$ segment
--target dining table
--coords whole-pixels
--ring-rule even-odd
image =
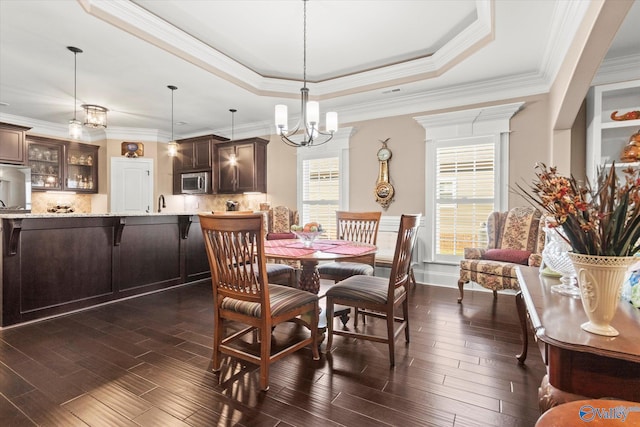
[[[320,275],[317,267],[320,262],[340,260],[348,261],[348,259],[376,253],[377,246],[370,244],[345,240],[318,239],[312,242],[294,239],[265,240],[265,256],[269,259],[295,261],[299,261],[301,265],[301,270],[298,284],[298,288],[318,295],[321,300],[318,327],[322,332],[326,327],[326,307],[324,303],[324,295],[330,286],[321,286]],[[348,307],[337,306],[334,313],[342,318],[345,324],[350,310]]]
[[[299,261],[301,265],[301,272],[298,284],[299,288],[313,293],[318,294],[320,289],[320,277],[317,266],[322,261],[346,260],[375,253],[377,249],[376,245],[345,240],[318,239],[312,242],[306,242],[294,239],[265,240],[265,256],[270,259],[295,261]]]

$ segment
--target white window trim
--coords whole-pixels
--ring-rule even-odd
[[[349,148],[350,138],[355,132],[355,128],[351,127],[346,127],[338,130],[334,135],[332,140],[323,145],[297,148],[297,208],[299,212],[303,211],[302,200],[303,202],[303,187],[302,183],[303,177],[303,162],[306,160],[331,157],[338,157],[340,162],[339,166],[340,170],[339,185],[340,187],[339,210],[349,210]]]
[[[508,208],[509,146],[510,118],[523,107],[523,102],[515,103],[425,116],[413,117],[417,122],[424,127],[426,136],[425,141],[426,145],[425,168],[427,172],[425,176],[425,210],[426,246],[424,262],[435,262],[435,210],[434,210],[436,194],[435,181],[435,164],[436,144],[452,141],[485,136],[493,137],[496,144],[496,152],[495,164],[497,168],[496,184],[496,208],[502,211]]]

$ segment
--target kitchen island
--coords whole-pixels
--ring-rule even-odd
[[[153,214],[1,214],[2,255],[0,282],[2,297],[0,318],[2,327],[62,314],[121,299],[208,279],[210,272],[198,216],[194,213],[161,213]]]

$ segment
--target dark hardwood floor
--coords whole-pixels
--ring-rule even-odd
[[[495,305],[491,293],[466,291],[463,305],[456,304],[457,290],[417,284],[410,297],[411,343],[405,346],[403,334],[397,340],[396,369],[389,369],[386,345],[335,337],[333,353],[314,362],[307,348],[272,365],[269,392],[258,392],[258,367],[227,358],[221,373],[215,374],[209,369],[212,346],[212,302],[210,284],[202,283],[133,299],[66,316],[0,331],[0,425],[5,426],[204,426],[223,425],[256,426],[533,426],[538,417],[537,390],[545,371],[539,352],[533,343],[525,366],[519,366],[514,356],[520,349],[519,325],[513,295],[500,295]],[[274,340],[282,340],[285,333],[297,333],[293,325],[275,328]],[[382,324],[376,319],[367,319],[367,327],[380,329]]]

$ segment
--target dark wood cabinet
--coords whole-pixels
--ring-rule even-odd
[[[0,123],[0,163],[23,164],[25,163],[25,133],[31,128],[14,125],[4,123]]]
[[[252,138],[217,144],[214,151],[214,170],[216,178],[215,187],[217,194],[234,194],[248,192],[266,192],[267,188],[266,177],[266,158],[268,141],[260,138]]]
[[[217,143],[228,140],[226,138],[215,135],[205,135],[176,141],[178,144],[178,151],[176,156],[173,161],[173,182],[174,194],[180,194],[180,174],[185,173],[207,171],[212,172],[213,146]],[[213,188],[210,183],[209,188]]]
[[[211,150],[212,146],[210,138],[206,137],[205,139],[200,139],[193,141],[179,142],[178,155],[180,170],[185,172],[202,170],[211,168]]]
[[[29,137],[27,141],[28,163],[31,168],[31,185],[33,191],[50,190],[71,191],[85,193],[98,193],[98,153],[99,147],[86,144],[76,143],[38,137]]]

